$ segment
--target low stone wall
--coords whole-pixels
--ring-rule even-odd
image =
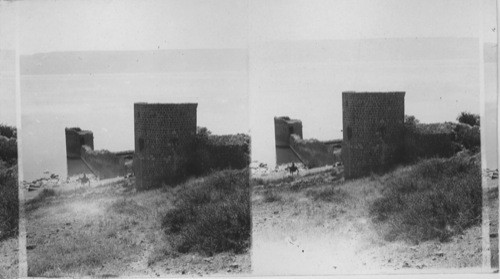
[[[421,158],[440,157],[450,157],[457,152],[457,145],[453,141],[454,134],[439,133],[435,134],[425,134],[414,132],[410,132],[405,135],[405,153],[404,160],[407,162],[413,162]]]
[[[323,166],[328,165],[333,165],[336,161],[340,161],[340,158],[336,158],[333,145],[327,145],[317,140],[312,139],[308,140],[303,140],[297,135],[294,134],[290,136],[290,146],[295,153],[300,157],[301,161],[310,168]]]
[[[405,162],[413,162],[421,158],[440,157],[451,157],[456,153],[464,149],[480,149],[480,130],[479,126],[471,126],[467,124],[446,122],[448,123],[419,124],[412,127],[407,127],[405,131],[404,148],[404,158]]]
[[[190,162],[188,165],[188,172],[192,175],[200,175],[208,173],[214,170],[229,169],[243,169],[249,166],[250,160],[250,140],[249,135],[239,134],[237,135],[230,135],[216,136],[212,135],[208,136],[199,136],[194,144],[190,158]]]
[[[124,160],[117,156],[113,153],[109,151],[105,150],[100,150],[96,151],[92,150],[89,146],[84,145],[81,149],[81,157],[84,162],[89,166],[92,171],[97,176],[101,179],[105,179],[120,176],[124,176],[126,173],[126,169]]]

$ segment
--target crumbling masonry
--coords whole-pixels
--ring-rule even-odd
[[[343,92],[342,96],[343,114],[343,126],[342,159],[344,166],[344,175],[346,179],[360,177],[375,172],[383,171],[395,164],[401,161],[404,149],[404,100],[405,92]]]
[[[187,165],[189,162],[189,152],[196,135],[197,115],[197,104],[193,103],[175,104],[160,104],[134,103],[135,151],[133,162],[133,167],[136,178],[136,189],[141,190],[148,189],[159,186],[163,183],[170,183],[184,177],[187,173]]]
[[[85,145],[92,149],[93,151],[94,147],[93,138],[93,134],[91,131],[83,130],[77,127],[72,128],[65,128],[66,150],[67,158],[80,158],[81,154],[81,148]]]

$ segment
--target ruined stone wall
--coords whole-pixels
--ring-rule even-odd
[[[375,92],[377,93],[365,92],[360,93],[354,92],[343,92],[342,96],[343,114],[343,127],[342,158],[344,166],[344,174],[346,179],[364,176],[372,172],[376,172],[383,171],[395,164],[401,162],[404,150],[404,92]]]
[[[334,149],[333,145],[329,146],[318,140],[311,139],[307,140],[302,139],[296,135],[292,135],[290,138],[290,147],[295,151],[306,166],[310,168],[319,167],[327,165],[333,165],[335,162]]]
[[[101,179],[105,179],[120,176],[124,176],[126,173],[126,169],[124,160],[110,151],[104,150],[95,151],[85,145],[81,149],[81,158],[89,167],[95,175]]]
[[[301,121],[297,120],[293,120],[287,117],[274,117],[275,131],[275,143],[277,147],[288,147],[290,144],[290,135],[295,134],[303,138],[302,129],[302,125]]]
[[[189,162],[190,152],[196,133],[197,113],[197,104],[158,104],[134,103],[134,110],[135,138],[135,151],[133,163],[134,172],[136,177],[136,186],[139,190],[152,188],[161,186],[162,183],[172,183],[187,176],[187,166]]]
[[[89,131],[84,131],[79,128],[65,128],[66,146],[66,153],[68,158],[79,158],[81,154],[80,154],[82,146],[86,145],[92,149],[94,148],[93,133]]]

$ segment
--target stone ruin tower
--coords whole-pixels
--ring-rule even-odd
[[[94,149],[93,134],[91,131],[83,130],[77,127],[71,128],[65,128],[66,150],[67,158],[81,158],[81,149],[83,145],[89,146],[92,150]]]
[[[187,174],[187,165],[190,157],[189,153],[196,135],[197,115],[197,103],[163,104],[134,103],[134,110],[135,140],[135,151],[133,165],[136,178],[136,189],[141,190],[148,189],[160,186],[164,182],[168,183],[173,182],[183,177]]]
[[[343,118],[343,128],[342,159],[344,166],[344,176],[346,179],[359,177],[375,172],[383,171],[400,161],[403,155],[404,135],[404,100],[405,92],[342,92]]]
[[[302,121],[295,119],[291,119],[288,117],[285,116],[281,117],[274,117],[275,135],[275,143],[277,147],[290,147],[290,135],[295,134],[303,138],[302,129]]]

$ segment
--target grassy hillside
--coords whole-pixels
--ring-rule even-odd
[[[451,236],[461,233],[467,228],[481,223],[482,196],[480,159],[479,154],[473,155],[466,153],[461,153],[449,159],[431,159],[420,162],[413,166],[398,170],[382,178],[382,197],[376,200],[371,207],[372,215],[381,226],[387,240],[403,239],[417,242],[433,239],[448,240]]]
[[[135,192],[133,179],[119,181],[95,187],[82,186],[78,184],[64,183],[59,187],[44,190],[35,198],[27,202],[27,226],[28,272],[30,276],[46,276],[50,277],[69,276],[139,276],[154,277],[175,274],[207,274],[249,271],[249,243],[250,220],[248,196],[247,171],[222,171],[209,176],[191,180],[175,187],[167,186],[158,189],[140,192]]]
[[[462,153],[448,159],[428,159],[411,166],[401,167],[382,176],[374,175],[365,178],[345,181],[342,177],[342,167],[338,167],[332,172],[281,178],[276,180],[252,178],[252,215],[253,229],[252,236],[253,270],[259,273],[274,272],[302,274],[358,273],[384,270],[393,271],[404,268],[438,268],[479,267],[481,263],[481,174],[478,154]],[[270,267],[268,262],[277,258],[281,259]]]

